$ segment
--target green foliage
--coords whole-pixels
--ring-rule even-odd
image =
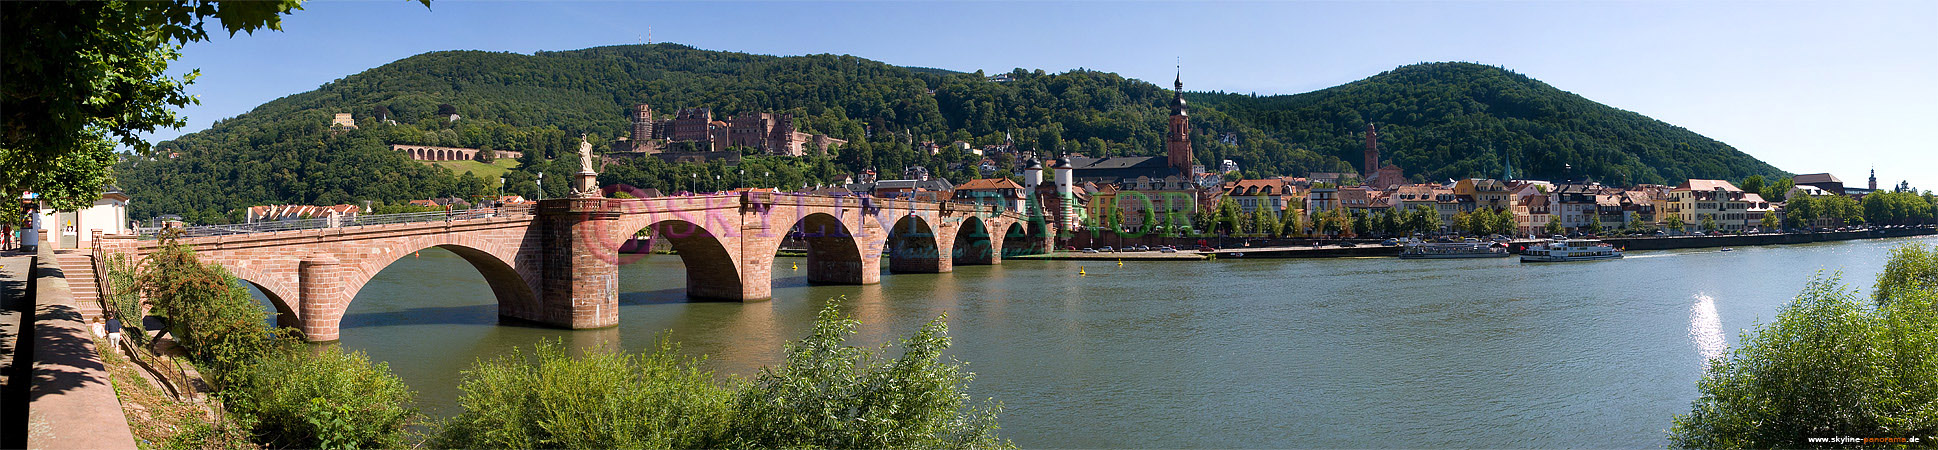
[[[265,315],[257,303],[221,265],[200,263],[189,247],[167,239],[158,250],[150,255],[140,276],[142,291],[168,323],[168,333],[175,338],[214,381],[219,390],[240,382],[238,371],[267,355],[289,334],[284,330],[265,330]]]
[[[1703,214],[1700,228],[1707,233],[1714,233],[1718,228],[1718,224],[1714,219],[1714,214]]]
[[[416,415],[409,407],[412,396],[400,379],[390,373],[386,364],[372,363],[361,353],[345,353],[333,348],[314,352],[300,343],[290,331],[269,329],[259,305],[220,265],[201,263],[188,247],[168,238],[147,260],[145,266],[134,279],[154,305],[155,312],[167,319],[170,333],[210,379],[237,423],[258,444],[276,448],[339,448],[394,447],[402,444],[403,430]],[[191,429],[184,438],[169,445],[233,444],[229,421]],[[129,271],[125,260],[110,260],[110,280],[118,284],[127,280]]]
[[[1938,247],[1928,247],[1909,243],[1892,249],[1882,272],[1878,274],[1873,290],[1875,299],[1881,304],[1890,302],[1895,299],[1907,297],[1921,291],[1938,291]]]
[[[961,363],[945,362],[941,353],[950,345],[943,317],[932,321],[904,342],[902,355],[886,360],[883,351],[871,351],[845,345],[858,322],[839,313],[834,301],[820,312],[810,337],[788,345],[786,361],[781,367],[767,369],[739,394],[732,426],[735,436],[731,446],[747,448],[1004,448],[1012,446],[997,436],[996,415],[1002,407],[990,400],[971,407],[965,388],[974,376],[961,370]]]
[[[418,415],[410,406],[413,396],[402,381],[388,370],[387,364],[369,361],[361,352],[345,352],[335,348],[312,351],[299,344],[285,346],[252,364],[239,369],[238,381],[220,393],[239,423],[246,424],[255,442],[269,448],[393,448],[402,446],[406,428]]]
[[[1784,206],[1784,219],[1786,227],[1797,228],[1814,227],[1817,219],[1821,216],[1822,207],[1820,202],[1817,198],[1806,195],[1800,195],[1799,197],[1790,199]]]
[[[104,277],[108,284],[108,291],[105,302],[120,320],[126,330],[123,334],[131,343],[138,347],[146,345],[148,340],[142,319],[145,315],[141,304],[142,286],[136,263],[123,253],[112,253],[107,258],[103,265],[107,272]]]
[[[910,141],[965,141],[977,146],[1013,141],[1018,150],[1096,155],[1160,155],[1171,92],[1149,83],[1083,69],[1053,75],[1017,70],[1010,83],[991,83],[979,75],[913,70],[843,55],[780,57],[709,51],[673,44],[615,46],[528,55],[466,51],[436,52],[413,56],[272,102],[206,130],[158,145],[182,157],[130,160],[117,167],[129,194],[149,200],[132,205],[134,218],[177,212],[195,221],[213,221],[217,213],[263,203],[322,204],[463,195],[453,175],[423,170],[388,149],[387,144],[439,145],[523,151],[525,165],[506,174],[506,192],[534,198],[562,196],[577,159],[568,157],[584,132],[599,149],[630,130],[626,113],[634,103],[650,103],[662,117],[680,107],[710,107],[717,118],[753,112],[790,113],[801,129],[850,141],[825,155],[756,158],[739,164],[668,164],[656,158],[613,158],[601,169],[601,183],[703,193],[750,185],[796,189],[869,168],[892,174],[917,164],[956,182],[979,177],[974,154],[951,150],[932,155],[909,146]],[[1524,173],[1556,176],[1567,163],[1609,183],[1671,182],[1692,176],[1718,178],[1779,171],[1712,140],[1632,113],[1617,111],[1499,69],[1466,64],[1409,66],[1352,84],[1303,95],[1259,98],[1224,94],[1186,94],[1201,105],[1191,110],[1194,156],[1208,167],[1225,158],[1241,161],[1262,177],[1319,171],[1352,172],[1359,155],[1359,133],[1368,121],[1380,122],[1389,156],[1413,173],[1452,178],[1498,173],[1508,153]],[[400,123],[363,120],[359,129],[335,134],[327,128],[331,113],[382,109]],[[997,171],[1021,172],[1014,157],[996,157]],[[465,118],[454,122],[433,114],[447,103]],[[1415,91],[1435,93],[1417,101],[1392,95]],[[1500,141],[1503,153],[1477,150]],[[540,172],[553,182],[540,187]]]
[[[1685,129],[1638,114],[1609,107],[1502,68],[1468,63],[1424,63],[1405,66],[1341,86],[1297,95],[1261,97],[1238,94],[1199,94],[1187,96],[1194,106],[1208,108],[1329,156],[1357,162],[1363,150],[1363,133],[1368,123],[1378,124],[1383,157],[1428,180],[1494,176],[1512,160],[1515,173],[1537,179],[1593,179],[1617,186],[1645,183],[1674,185],[1688,178],[1741,179],[1751,175],[1782,176],[1787,174],[1734,148]]]
[[[700,361],[679,357],[674,346],[663,339],[652,354],[630,355],[607,349],[593,350],[575,359],[556,343],[540,343],[529,356],[517,352],[480,363],[464,374],[459,402],[464,408],[460,414],[442,423],[429,445],[438,448],[718,448],[724,441],[734,394],[730,388],[714,384],[712,374],[699,368]]]
[[[1669,213],[1664,220],[1664,227],[1674,232],[1679,233],[1686,231],[1686,227],[1687,225],[1679,214]]]
[[[1561,235],[1565,233],[1565,230],[1558,220],[1551,218],[1549,222],[1545,225],[1543,230],[1548,236]]]
[[[1701,394],[1689,415],[1676,417],[1669,436],[1673,446],[1683,448],[1843,448],[1845,444],[1808,442],[1811,437],[1929,437],[1938,432],[1938,309],[1933,308],[1938,292],[1918,290],[1871,310],[1834,276],[1813,279],[1793,302],[1779,313],[1774,323],[1762,325],[1740,339],[1740,346],[1725,357],[1712,360],[1699,387]]]
[[[181,45],[207,39],[203,22],[213,16],[231,33],[280,28],[280,16],[300,7],[297,0],[259,2],[159,1],[65,2],[0,2],[0,28],[6,28],[9,38],[0,42],[0,56],[8,62],[0,67],[0,112],[6,122],[0,135],[0,187],[10,193],[31,189],[60,209],[71,210],[93,201],[107,181],[115,144],[146,151],[150,145],[139,135],[165,127],[181,127],[183,122],[170,107],[184,107],[197,101],[184,90],[200,73],[193,71],[179,79],[166,75],[169,63],[179,57]]]
[[[1416,205],[1407,215],[1405,222],[1409,231],[1421,233],[1436,233],[1443,225],[1438,212],[1432,207],[1424,205]]]
[[[1926,224],[1934,222],[1933,205],[1914,192],[1890,192],[1880,191],[1865,195],[1860,206],[1865,222],[1874,225],[1903,225]]]
[[[696,360],[683,358],[672,343],[662,339],[652,354],[630,355],[600,348],[575,358],[554,343],[541,343],[531,355],[517,353],[482,362],[465,373],[460,389],[461,414],[441,423],[428,445],[441,448],[1000,448],[1010,445],[996,436],[999,405],[990,401],[971,407],[965,390],[973,375],[962,371],[962,364],[942,360],[949,341],[942,317],[932,321],[903,343],[903,354],[891,359],[882,352],[846,346],[857,322],[838,313],[838,302],[832,302],[818,315],[812,335],[788,345],[785,365],[764,370],[752,383],[721,385]]]

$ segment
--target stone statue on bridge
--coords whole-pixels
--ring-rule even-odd
[[[597,172],[593,170],[592,146],[587,139],[586,135],[582,134],[579,150],[581,169],[576,175],[575,183],[571,187],[572,196],[578,198],[595,198],[602,197],[602,193],[597,184]]]

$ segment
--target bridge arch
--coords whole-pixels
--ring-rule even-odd
[[[992,247],[998,239],[991,235],[987,223],[980,217],[972,215],[965,218],[958,224],[951,248],[952,264],[983,265],[994,264],[997,260]]]
[[[863,258],[863,249],[853,229],[836,216],[823,212],[815,212],[803,216],[787,229],[787,237],[805,242],[807,249],[807,276],[810,283],[825,284],[865,284],[869,282],[867,275],[868,267]],[[775,253],[783,240],[774,240],[773,248],[761,250],[770,255]]]
[[[950,271],[946,256],[941,253],[936,229],[931,222],[919,214],[908,214],[897,218],[893,226],[888,230],[885,246],[890,259],[890,271],[898,273],[937,273]]]
[[[540,306],[534,287],[535,277],[520,271],[514,263],[519,251],[514,247],[455,233],[437,233],[400,240],[383,245],[361,249],[351,248],[338,258],[342,262],[339,274],[343,289],[337,300],[341,303],[326,309],[336,317],[305,318],[306,323],[315,320],[327,321],[330,329],[334,329],[342,314],[363,287],[379,273],[402,258],[425,249],[436,248],[449,251],[463,259],[481,275],[493,293],[498,307],[498,315],[502,317],[534,317],[520,312],[536,312]]]
[[[1030,233],[1032,222],[1028,221],[1013,221],[1006,226],[1003,236],[1001,250],[1004,257],[1041,253],[1039,240],[1033,237],[1041,235]]]
[[[680,218],[662,218],[645,224],[640,228],[649,228],[656,240],[662,239],[671,244],[686,270],[687,296],[691,298],[721,300],[743,300],[744,284],[735,255],[739,248],[729,249],[722,237],[700,225]],[[623,240],[617,240],[612,250],[617,251],[617,244],[623,244]]]
[[[270,276],[252,267],[238,264],[220,264],[226,271],[243,283],[250,285],[263,294],[277,313],[277,327],[301,328],[301,321],[295,301],[300,300],[295,289],[286,285],[280,278]]]

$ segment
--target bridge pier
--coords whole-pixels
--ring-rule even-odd
[[[300,322],[305,339],[311,342],[326,342],[338,340],[340,320],[350,299],[341,281],[343,267],[338,259],[326,253],[316,253],[298,262]]]
[[[617,325],[617,242],[607,242],[621,213],[619,200],[599,198],[542,199],[539,203],[537,224],[542,245],[540,290],[535,310],[501,310],[501,314],[525,320],[572,329],[604,328]]]

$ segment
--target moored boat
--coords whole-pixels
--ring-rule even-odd
[[[1497,258],[1510,256],[1506,246],[1488,242],[1470,240],[1466,242],[1407,242],[1399,257],[1403,259],[1453,259],[1476,258]]]
[[[1521,256],[1521,262],[1553,262],[1584,261],[1610,259],[1619,259],[1623,257],[1623,251],[1607,243],[1592,239],[1570,239],[1545,242],[1533,245],[1524,250]]]

